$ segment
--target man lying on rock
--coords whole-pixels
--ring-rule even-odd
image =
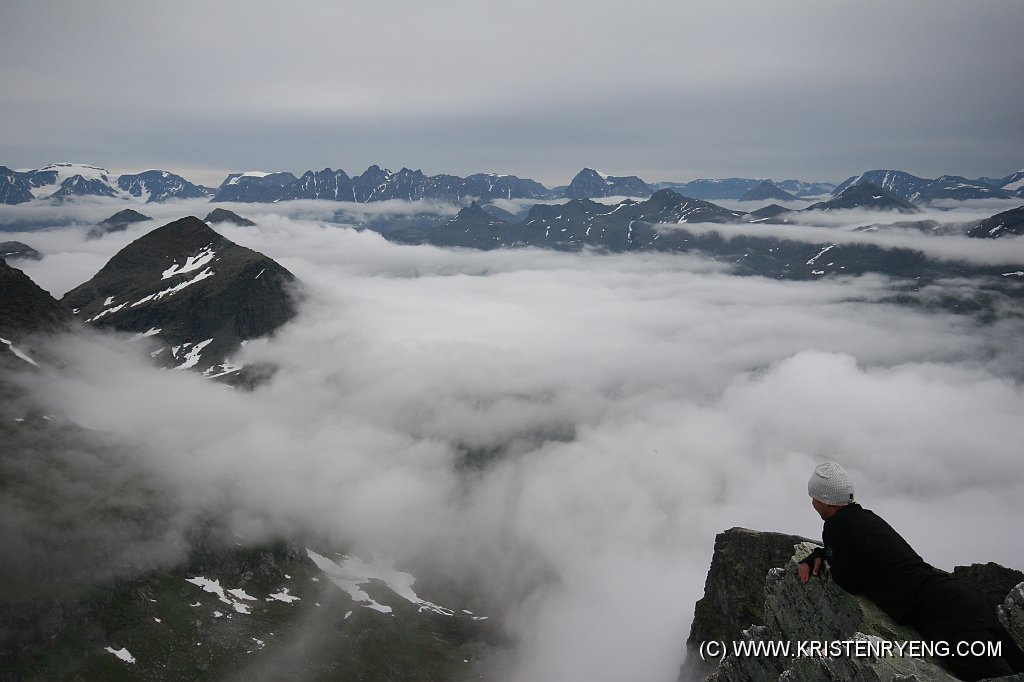
[[[807,485],[812,504],[824,522],[822,536],[824,547],[816,548],[798,567],[799,580],[805,584],[818,574],[824,561],[834,582],[848,592],[867,596],[897,622],[915,628],[926,641],[947,643],[951,654],[955,654],[957,642],[1002,642],[1002,657],[959,657],[952,655],[943,659],[953,673],[964,680],[976,680],[1024,672],[1024,655],[1002,627],[993,608],[978,589],[926,563],[888,523],[854,501],[854,489],[844,469],[836,462],[826,462],[816,467]]]

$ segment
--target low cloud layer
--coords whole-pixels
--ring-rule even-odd
[[[989,561],[1024,568],[1024,547],[1008,542],[1024,513],[1024,474],[1018,466],[1024,408],[1024,322],[1018,316],[982,325],[976,319],[884,304],[890,282],[877,276],[797,283],[731,276],[723,266],[694,256],[564,254],[530,249],[477,252],[393,245],[377,234],[265,213],[256,228],[218,227],[228,238],[278,259],[304,282],[310,292],[298,319],[270,339],[251,342],[239,361],[270,361],[281,367],[269,384],[247,394],[187,374],[155,370],[113,336],[63,342],[70,366],[34,382],[35,396],[80,424],[138,444],[131,461],[168,487],[181,508],[215,512],[248,538],[314,532],[356,552],[381,552],[420,576],[442,576],[471,585],[518,643],[509,680],[675,680],[695,600],[701,595],[715,534],[734,525],[818,536],[821,525],[806,496],[806,480],[815,462],[835,458],[848,468],[862,502],[887,518],[926,559],[939,566]],[[98,258],[85,241],[66,244],[69,260]]]

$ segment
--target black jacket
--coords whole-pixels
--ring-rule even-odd
[[[952,579],[949,574],[926,563],[896,531],[879,516],[855,503],[843,507],[824,523],[822,536],[824,548],[818,548],[802,562],[813,566],[813,558],[820,557],[827,561],[832,578],[841,587],[853,594],[863,594],[874,602],[895,620],[902,623],[917,619],[908,617],[922,601],[927,592],[939,584]]]

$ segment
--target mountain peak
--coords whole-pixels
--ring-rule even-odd
[[[228,240],[196,217],[188,216],[147,233],[118,252],[91,280],[69,292],[62,300],[64,306],[92,325],[157,337],[167,344],[157,354],[165,364],[181,368],[197,368],[210,371],[239,348],[243,340],[268,334],[296,314],[290,291],[295,276],[270,258]]]
[[[869,181],[863,181],[853,184],[849,184],[831,200],[814,204],[805,210],[826,210],[860,208],[879,210],[895,210],[902,213],[914,213],[920,211],[915,205],[895,194]]]

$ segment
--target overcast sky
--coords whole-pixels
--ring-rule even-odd
[[[1024,6],[1019,0],[952,2],[947,0],[816,2],[751,0],[695,3],[655,0],[616,2],[439,0],[427,3],[395,2],[23,2],[0,0],[0,79],[4,101],[0,130],[0,165],[29,169],[59,161],[94,163],[119,173],[157,167],[176,171],[197,182],[218,183],[227,171],[342,168],[354,175],[372,163],[459,174],[494,171],[535,178],[550,185],[567,182],[583,165],[653,181],[735,176],[839,180],[871,168],[899,168],[930,178],[944,173],[1000,177],[1024,166],[1024,90],[1019,86],[1024,58],[1019,42]]]

